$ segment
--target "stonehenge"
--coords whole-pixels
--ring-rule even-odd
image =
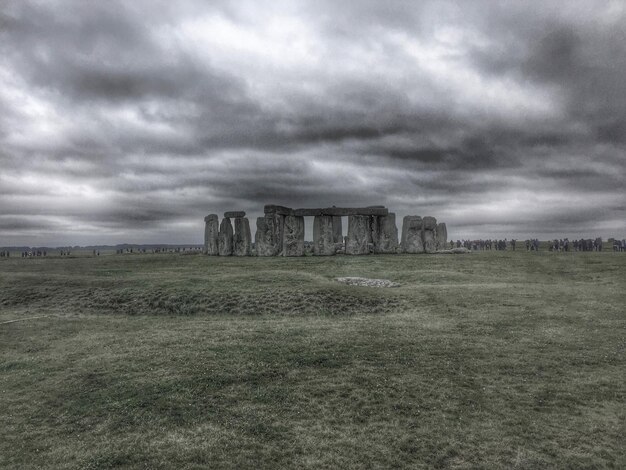
[[[375,253],[386,254],[393,253],[397,253],[399,245],[398,244],[398,232],[396,224],[395,213],[389,213],[388,215],[376,218],[377,232],[378,238],[375,244]]]
[[[401,251],[404,253],[420,253],[424,252],[424,246],[422,234],[422,220],[420,216],[405,216],[403,220],[401,243]]]
[[[219,228],[218,245],[218,252],[220,256],[229,256],[233,254],[233,228],[231,222],[229,218],[223,218]]]
[[[256,231],[253,245],[249,221],[245,211],[225,211],[220,224],[217,214],[210,214],[205,217],[204,252],[209,255],[230,256],[273,256],[296,257],[305,255],[305,217],[313,217],[313,244],[306,243],[306,252],[318,256],[330,256],[340,253],[355,255],[409,253],[434,253],[448,248],[446,223],[438,223],[434,217],[410,215],[403,217],[401,237],[399,242],[396,215],[383,206],[308,208],[295,209],[277,205],[264,205],[264,216],[256,218]],[[348,217],[347,235],[344,240],[342,217]]]
[[[370,245],[372,244],[371,223],[370,217],[366,215],[350,215],[348,218],[348,234],[346,240],[345,253],[351,255],[361,255],[370,253]]]
[[[436,250],[436,240],[435,233],[437,222],[435,218],[427,216],[422,219],[422,235],[424,250],[427,253],[434,253]]]
[[[233,239],[233,254],[236,256],[251,256],[251,233],[248,219],[242,216],[235,218],[235,227]]]
[[[301,216],[289,215],[285,217],[283,233],[283,256],[289,257],[304,256],[304,218]]]
[[[327,256],[336,254],[335,245],[335,234],[333,228],[333,216],[324,215],[314,216],[313,235],[313,241],[314,239],[313,250],[314,254],[320,256]]]
[[[218,247],[219,227],[218,220],[218,216],[215,214],[209,214],[205,219],[204,252],[209,255],[219,255]]]

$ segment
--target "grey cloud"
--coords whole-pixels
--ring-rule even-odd
[[[93,240],[97,230],[108,242],[124,241],[124,236],[179,236],[200,241],[202,217],[207,213],[240,208],[257,215],[265,202],[296,206],[386,204],[399,213],[442,214],[451,229],[474,234],[500,227],[501,233],[592,231],[595,225],[617,232],[626,230],[621,207],[625,206],[626,72],[624,8],[611,10],[605,2],[567,2],[533,5],[516,2],[339,2],[295,2],[260,5],[256,2],[186,2],[9,2],[0,16],[0,195],[0,238],[8,237],[18,245],[20,231],[35,241],[37,230],[54,240]],[[283,43],[252,44],[290,29],[291,22],[267,34],[267,21],[292,15],[301,24],[287,41],[313,41],[311,57],[271,55]],[[191,41],[181,25],[206,18],[220,18],[227,31],[203,30]],[[538,196],[520,209],[502,207],[498,202],[530,195]],[[25,222],[24,216],[38,217],[35,226]],[[198,229],[188,228],[197,219]]]

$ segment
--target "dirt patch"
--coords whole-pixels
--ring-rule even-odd
[[[341,277],[334,279],[338,282],[343,283],[349,285],[369,287],[380,287],[385,288],[394,287],[398,287],[401,285],[390,280],[382,279],[373,279],[358,277]]]

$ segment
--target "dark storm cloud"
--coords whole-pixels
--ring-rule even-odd
[[[200,241],[204,214],[239,208],[258,216],[264,202],[296,206],[386,204],[401,215],[431,213],[448,222],[452,236],[525,236],[557,233],[612,236],[624,231],[626,136],[626,63],[625,10],[623,2],[551,2],[544,4],[513,2],[236,2],[152,2],[16,1],[5,2],[0,11],[0,235],[5,243],[156,241]]]

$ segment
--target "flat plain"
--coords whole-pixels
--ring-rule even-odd
[[[224,258],[168,254],[0,260],[0,468],[574,468],[625,468],[626,396],[626,255],[622,253],[562,253],[511,251],[452,255],[274,258]],[[336,283],[339,276],[381,277],[401,284],[396,288],[369,288]]]

